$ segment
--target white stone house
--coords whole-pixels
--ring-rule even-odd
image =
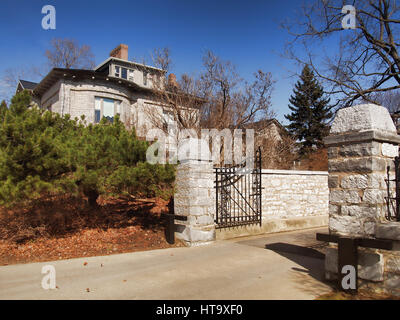
[[[139,137],[145,137],[147,130],[152,126],[145,112],[145,108],[156,108],[167,117],[169,116],[168,108],[159,103],[152,94],[153,84],[157,81],[157,83],[165,83],[166,72],[158,68],[134,62],[128,61],[128,46],[122,44],[110,52],[110,57],[101,63],[93,70],[54,68],[38,83],[20,80],[16,92],[26,89],[30,91],[34,100],[40,108],[47,109],[62,115],[69,114],[72,118],[85,116],[87,123],[97,123],[104,117],[111,119],[118,113],[122,121],[129,128],[135,127]]]

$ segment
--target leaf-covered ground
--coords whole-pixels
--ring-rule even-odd
[[[400,300],[400,297],[382,293],[375,293],[368,291],[363,290],[359,290],[357,294],[350,294],[338,291],[334,291],[330,293],[322,295],[321,296],[316,299],[318,300]]]
[[[114,200],[102,200],[98,209],[85,208],[81,210],[77,208],[70,208],[77,204],[66,203],[63,208],[70,211],[66,213],[59,209],[61,204],[49,203],[40,206],[28,212],[20,213],[12,213],[2,220],[2,230],[11,231],[0,239],[0,265],[7,265],[21,263],[40,262],[81,257],[95,256],[172,247],[166,242],[164,232],[165,228],[160,214],[168,211],[167,202],[160,199],[150,199],[143,201]],[[50,216],[57,216],[57,219],[48,220],[36,217],[45,215]],[[66,214],[70,215],[68,219],[59,218]],[[178,241],[173,246],[182,246]],[[61,222],[65,224],[60,228]],[[52,213],[56,211],[56,215]]]

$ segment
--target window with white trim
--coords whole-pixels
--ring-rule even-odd
[[[94,122],[98,124],[103,117],[107,119],[108,121],[113,122],[115,115],[121,113],[121,102],[122,101],[109,98],[101,97],[95,97],[95,107]]]
[[[126,79],[128,78],[128,70],[127,68],[123,68],[122,66],[121,71],[121,78]]]
[[[120,67],[119,66],[115,66],[115,75],[114,73],[115,77],[120,77]]]

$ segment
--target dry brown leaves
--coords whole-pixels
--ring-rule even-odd
[[[46,232],[44,236],[37,234],[32,238],[28,238],[22,242],[17,242],[12,239],[0,239],[0,265],[5,265],[18,263],[39,262],[73,258],[95,256],[172,247],[165,240],[163,223],[159,215],[167,210],[167,202],[160,199],[153,199],[142,201],[130,202],[112,199],[100,201],[99,212],[87,211],[83,210],[79,213],[69,213],[78,219],[79,215],[81,227],[75,227],[77,223],[68,225],[59,236]],[[47,224],[38,226],[46,229]],[[177,241],[176,246],[182,246]]]

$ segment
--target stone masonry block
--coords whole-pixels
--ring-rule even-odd
[[[386,179],[386,174],[382,173],[374,173],[367,175],[368,177],[368,186],[369,188],[378,189],[384,189],[386,188],[385,177]]]
[[[176,236],[177,238],[186,242],[192,243],[197,242],[206,242],[215,241],[216,234],[214,228],[204,229],[200,228],[196,228],[193,226],[181,225],[177,232],[176,231]]]
[[[339,177],[336,175],[330,175],[328,179],[328,187],[331,188],[337,188],[339,185]]]
[[[202,216],[198,216],[196,220],[196,224],[205,226],[206,225],[210,225],[214,224],[214,220],[212,216],[208,215],[204,215]]]
[[[368,176],[366,175],[349,175],[344,177],[343,177],[341,181],[341,187],[347,189],[364,189],[368,187]]]
[[[364,203],[371,204],[380,204],[385,203],[385,198],[384,200],[385,192],[384,190],[370,189],[368,189],[364,191],[363,197],[362,199]]]
[[[383,254],[377,253],[361,252],[359,249],[358,256],[358,274],[359,278],[366,280],[375,281],[383,281],[384,277],[383,278],[384,270],[384,265]]]
[[[400,275],[389,273],[388,272],[387,279],[384,283],[385,287],[391,290],[399,290],[400,288]]]
[[[329,220],[329,230],[335,233],[346,235],[358,235],[362,234],[361,221],[358,219],[354,217],[348,216],[330,215]]]
[[[384,158],[372,157],[364,157],[362,158],[353,158],[335,159],[337,160],[330,159],[328,162],[329,172],[350,172],[367,173],[371,173],[375,171],[385,171],[387,163]]]
[[[363,233],[368,236],[370,237],[374,237],[375,235],[375,231],[376,221],[364,221],[363,224]],[[378,214],[378,211],[377,212]]]
[[[383,259],[382,254],[374,253],[367,253],[358,251],[358,274],[359,278],[366,280],[375,281],[383,281]],[[325,255],[325,271],[330,273],[337,274],[338,272],[338,248],[327,248]]]
[[[329,147],[328,150],[328,158],[333,159],[333,158],[337,158],[338,156],[338,147]]]
[[[398,255],[391,255],[393,256],[388,256],[386,260],[386,270],[390,272],[400,274],[400,256]],[[400,290],[400,287],[399,288]]]
[[[383,223],[377,224],[376,229],[376,237],[379,238],[383,239],[400,240],[400,222],[389,222],[387,223]]]
[[[329,248],[329,246],[326,250],[325,257],[325,271],[328,271],[334,273],[338,273],[338,250],[335,248]]]
[[[330,134],[339,134],[349,132],[358,132],[370,130],[378,130],[395,133],[396,129],[388,111],[386,108],[373,104],[363,104],[338,110],[330,131]]]
[[[395,158],[394,157],[398,156],[399,152],[399,148],[398,145],[391,144],[387,143],[382,143],[382,155],[384,156],[391,157]]]
[[[353,157],[374,156],[379,156],[380,154],[380,143],[376,141],[370,141],[372,142],[356,143],[341,146],[340,148],[339,155],[342,157]]]
[[[354,190],[331,190],[329,199],[330,203],[347,204],[351,204],[349,203],[355,204],[360,203],[361,199],[359,194],[358,191]]]
[[[343,205],[341,208],[341,215],[342,215],[352,216],[359,219],[364,218],[368,218],[372,219],[376,218],[379,214],[379,212],[376,207],[371,207],[355,205]]]

